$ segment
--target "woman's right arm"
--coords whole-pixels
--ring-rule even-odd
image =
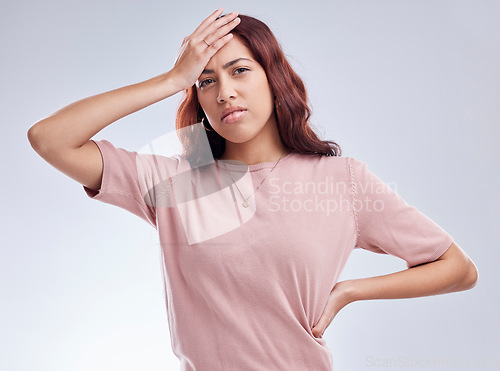
[[[45,160],[60,171],[93,190],[99,190],[101,185],[103,166],[101,155],[98,147],[90,138],[107,126],[121,118],[175,94],[181,90],[172,82],[170,71],[145,81],[106,92],[74,102],[35,124],[28,131],[28,140],[35,151]]]
[[[193,33],[184,39],[173,68],[167,72],[142,82],[123,87],[74,102],[35,124],[28,131],[28,140],[35,151],[45,160],[57,169],[87,187],[96,191],[100,190],[103,171],[103,163],[99,148],[90,138],[107,126],[121,118],[193,86],[212,56],[232,38],[228,32],[238,24],[237,11],[216,19],[223,12],[221,8],[203,21]],[[211,44],[208,48],[206,41]]]

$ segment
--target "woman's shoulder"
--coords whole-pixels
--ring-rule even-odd
[[[292,152],[289,163],[298,171],[302,170],[305,171],[312,170],[316,174],[328,173],[329,174],[336,173],[340,176],[346,175],[351,173],[353,169],[357,169],[363,162],[351,156],[332,156],[323,154]]]
[[[311,153],[292,152],[293,158],[293,162],[307,164],[313,164],[315,163],[319,164],[323,164],[327,166],[345,166],[349,164],[357,164],[363,162],[351,156],[341,156],[337,155],[335,156],[323,154]]]

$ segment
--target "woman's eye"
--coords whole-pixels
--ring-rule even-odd
[[[249,69],[242,67],[241,68],[237,68],[235,71],[235,72],[239,70],[241,70],[245,71]]]
[[[205,86],[208,81],[213,81],[213,80],[209,78],[205,80],[201,81],[199,85],[200,88]],[[241,70],[242,72],[250,70],[247,68],[241,67],[236,69],[235,68],[234,72],[240,71]]]
[[[201,82],[200,82],[199,86],[202,87],[206,84],[204,83],[208,81],[212,79],[207,79],[205,80]]]

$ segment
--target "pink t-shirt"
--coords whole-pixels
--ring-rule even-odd
[[[181,370],[284,370],[333,370],[333,358],[324,338],[316,338],[310,331],[320,318],[331,290],[335,285],[352,250],[358,248],[401,257],[409,267],[435,260],[443,254],[453,242],[453,238],[432,220],[402,199],[397,192],[368,170],[365,163],[350,157],[306,155],[293,152],[285,156],[270,174],[275,161],[249,165],[215,161],[192,169],[185,157],[142,154],[115,147],[107,140],[95,141],[101,152],[104,164],[102,187],[97,193],[84,186],[85,193],[91,198],[120,207],[142,218],[158,231],[163,255],[167,310],[172,349],[180,361]],[[241,193],[248,199],[249,206],[244,208]],[[258,190],[253,194],[263,178],[269,174]]]

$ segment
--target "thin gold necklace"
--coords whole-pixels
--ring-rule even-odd
[[[246,198],[243,195],[233,178],[231,174],[227,171],[227,167],[225,163],[223,162],[226,170],[229,174],[233,182],[236,186],[240,194],[244,201],[241,205],[246,208],[249,206],[248,200],[251,196],[255,195],[258,190],[261,186],[265,180],[270,174],[278,164],[284,156],[285,155],[286,149],[285,149],[282,154],[280,158],[275,164],[271,170],[264,178],[256,189],[254,193]]]

